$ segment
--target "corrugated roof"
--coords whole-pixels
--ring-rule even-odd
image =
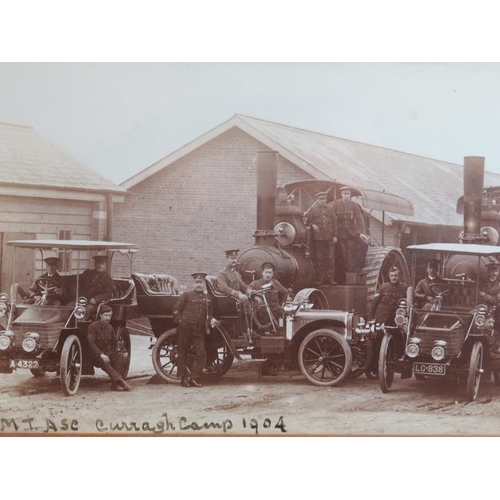
[[[116,185],[88,167],[79,162],[62,149],[54,145],[30,127],[0,123],[0,184],[60,189],[125,193],[124,189]]]
[[[233,127],[239,128],[296,165],[317,179],[334,180],[359,189],[373,189],[401,196],[411,201],[414,206],[414,216],[387,214],[391,219],[424,224],[462,226],[463,220],[462,216],[456,213],[456,202],[463,193],[463,166],[451,163],[323,134],[243,115],[237,114],[230,119],[123,182],[120,186],[129,189],[221,134]],[[484,186],[500,186],[500,175],[486,172]]]
[[[463,217],[456,213],[456,202],[463,193],[463,166],[358,142],[317,133],[246,116],[237,115],[245,122],[327,176],[343,183],[359,188],[382,190],[405,197],[413,202],[415,212],[413,216],[399,216],[391,213],[391,219],[420,223],[462,226]],[[500,174],[485,172],[485,186],[500,185]]]

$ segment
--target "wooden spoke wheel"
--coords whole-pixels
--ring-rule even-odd
[[[126,360],[123,365],[121,372],[123,379],[127,378],[129,372],[131,359],[131,340],[130,335],[127,329],[124,325],[118,326],[117,332],[118,348],[124,353],[126,353]]]
[[[466,395],[468,401],[474,401],[477,397],[479,390],[481,376],[482,372],[483,356],[483,346],[480,341],[476,341],[473,346],[471,353],[467,380]]]
[[[79,338],[75,335],[70,335],[64,342],[61,354],[60,365],[60,376],[62,389],[65,395],[70,396],[76,394],[80,384],[82,369],[82,348]]]
[[[379,363],[378,376],[381,389],[383,393],[388,393],[392,386],[395,372],[393,364],[396,358],[396,349],[395,342],[392,335],[385,335],[382,341],[379,356]]]

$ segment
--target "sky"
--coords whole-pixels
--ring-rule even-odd
[[[486,170],[500,173],[500,149],[497,142],[500,129],[500,63],[123,63],[0,63],[0,122],[32,126],[47,139],[64,149],[78,160],[118,184],[238,113],[357,141],[460,164],[465,156],[485,156]]]

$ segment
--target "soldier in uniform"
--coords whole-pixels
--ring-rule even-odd
[[[86,308],[85,320],[89,320],[95,313],[99,303],[108,301],[112,298],[114,285],[111,277],[107,274],[106,270],[107,256],[98,255],[93,257],[94,261],[94,269],[84,271],[80,277],[79,284],[80,295],[86,297],[88,301]]]
[[[487,273],[487,277],[480,285],[479,297],[480,301],[491,307],[496,306],[500,303],[500,283],[499,279],[500,275],[500,264],[495,257],[489,257],[486,263]]]
[[[395,313],[400,299],[406,297],[407,285],[400,282],[401,276],[400,268],[393,266],[389,272],[389,282],[380,286],[372,301],[371,310],[371,317],[375,319],[379,323],[394,326]]]
[[[420,307],[425,310],[431,310],[433,306],[437,303],[436,292],[434,292],[429,288],[434,284],[445,284],[444,280],[438,276],[439,265],[439,261],[435,259],[430,259],[427,263],[426,271],[428,276],[420,281],[415,288],[415,298],[420,301]]]
[[[317,200],[315,204],[309,211],[306,216],[305,224],[310,227],[313,245],[312,254],[318,278],[317,285],[326,284],[335,284],[335,244],[337,241],[337,218],[334,212],[330,206],[326,204],[327,196],[327,192],[318,192],[315,196]]]
[[[112,311],[110,306],[104,305],[100,308],[99,315],[99,320],[93,323],[89,326],[87,335],[90,355],[92,356],[93,365],[100,368],[108,374],[112,381],[112,389],[128,391],[131,390],[131,386],[124,381],[122,376],[127,360],[129,353],[123,350],[122,346],[119,346],[116,333],[110,322],[112,315]]]
[[[47,266],[47,272],[41,275],[38,279],[47,278],[58,284],[56,286],[48,281],[42,284],[49,290],[45,304],[50,305],[60,305],[66,303],[66,295],[62,281],[62,276],[57,272],[61,261],[58,257],[49,257],[44,259]],[[26,293],[22,287],[23,286],[18,285],[18,291],[24,302],[29,304],[38,303],[42,297],[41,294],[41,290],[35,282]]]
[[[282,315],[283,311],[283,304],[288,294],[288,290],[276,279],[274,279],[274,273],[276,269],[275,265],[270,262],[266,262],[261,266],[262,272],[262,279],[253,281],[249,286],[254,290],[260,290],[266,284],[272,283],[272,288],[266,292],[266,300],[270,307],[273,318],[272,323],[268,311],[264,306],[260,297],[254,297],[260,301],[254,320],[258,329],[258,333],[263,333],[276,329],[275,327],[279,325],[279,319]]]
[[[499,370],[500,368],[500,333],[496,330],[495,325],[495,317],[492,315],[488,315],[485,319],[484,329],[486,333],[486,339],[488,348],[489,360],[489,365],[490,369]]]
[[[212,300],[204,290],[205,273],[196,273],[192,275],[194,282],[194,290],[183,293],[176,303],[173,310],[174,320],[177,325],[178,337],[178,356],[177,365],[178,375],[181,379],[181,387],[203,387],[196,379],[201,375],[205,361],[205,337],[209,332],[209,326],[215,327],[218,323],[213,316],[213,307]],[[191,375],[187,374],[187,355],[191,345],[194,349],[194,357]]]
[[[365,264],[366,255],[368,248],[368,238],[361,208],[357,203],[351,200],[351,188],[345,186],[338,189],[341,193],[341,199],[329,204],[332,208],[337,218],[338,224],[338,240],[337,247],[340,253],[340,259],[342,266],[338,273],[342,280],[345,281],[345,272],[361,272]]]
[[[225,252],[226,256],[226,267],[217,274],[217,288],[219,292],[235,298],[244,304],[244,307],[241,307],[240,312],[240,319],[242,328],[247,331],[251,330],[247,319],[248,307],[246,303],[251,295],[251,288],[245,284],[240,274],[237,269],[237,260],[239,252],[239,248],[235,250],[228,250]]]

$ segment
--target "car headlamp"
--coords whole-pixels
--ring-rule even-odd
[[[34,332],[27,332],[25,338],[22,343],[22,347],[24,351],[30,353],[35,351],[39,346],[39,339],[40,337],[38,333]]]
[[[441,361],[446,356],[446,352],[445,348],[447,344],[447,342],[442,340],[438,340],[434,341],[434,346],[432,350],[431,351],[431,356],[437,361]]]
[[[7,302],[8,300],[8,294],[6,293],[0,293],[0,302]]]
[[[477,327],[483,327],[485,323],[486,318],[485,317],[483,314],[477,314],[475,318],[475,323]]]
[[[0,317],[4,316],[6,314],[7,310],[7,304],[4,302],[0,302]]]
[[[85,307],[81,306],[77,306],[74,311],[74,316],[79,320],[84,318],[86,314],[86,310]]]
[[[477,310],[479,314],[486,314],[488,311],[488,306],[484,304],[480,304],[477,306]]]
[[[78,305],[84,307],[87,305],[87,298],[85,297],[80,297],[78,300]]]
[[[419,354],[420,349],[419,346],[421,339],[414,337],[409,340],[409,343],[406,348],[405,351],[408,357],[412,358],[416,358]]]
[[[0,350],[4,351],[10,348],[14,343],[14,332],[10,331],[4,331],[0,333]]]

